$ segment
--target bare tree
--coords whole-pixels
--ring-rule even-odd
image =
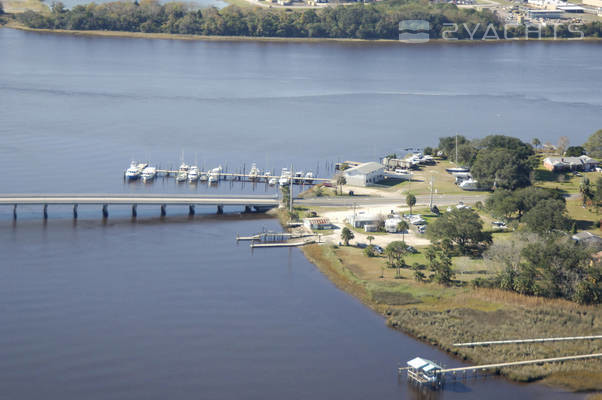
[[[558,142],[557,149],[560,155],[564,155],[569,145],[569,138],[565,136],[561,136],[563,137],[560,137]]]

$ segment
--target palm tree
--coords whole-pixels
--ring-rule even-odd
[[[341,238],[344,242],[346,246],[349,246],[349,241],[354,238],[354,234],[353,233],[349,228],[345,227],[342,231],[341,234]]]
[[[402,232],[402,241],[405,241],[405,231],[409,229],[409,225],[405,220],[401,220],[397,225],[397,230],[398,232]]]
[[[538,147],[541,146],[541,142],[538,138],[534,138],[532,141],[532,144],[535,148],[537,152]]]
[[[582,196],[582,203],[583,207],[585,207],[588,201],[592,199],[593,197],[593,192],[591,186],[590,181],[588,177],[584,177],[579,187],[579,190]]]
[[[369,245],[371,246],[372,241],[376,238],[370,235],[369,237],[368,235],[366,239],[369,241]]]
[[[416,197],[412,193],[408,193],[408,194],[406,197],[406,203],[410,208],[410,214],[412,214],[412,208],[416,203]]]
[[[345,176],[341,174],[337,178],[336,183],[339,188],[339,192],[341,196],[342,194],[342,186],[346,184],[347,182]]]

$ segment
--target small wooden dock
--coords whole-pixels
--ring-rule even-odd
[[[408,367],[398,367],[398,374],[401,375],[403,371],[407,371],[408,380],[416,384],[426,386],[430,386],[436,389],[441,388],[450,377],[454,380],[460,379],[467,379],[470,375],[475,378],[492,370],[497,370],[501,368],[540,364],[558,362],[563,362],[588,359],[601,358],[602,353],[587,354],[539,359],[505,362],[463,367],[449,368],[442,368],[428,360],[424,360],[418,357],[408,362]],[[412,364],[416,360],[424,361],[424,366],[417,366]]]

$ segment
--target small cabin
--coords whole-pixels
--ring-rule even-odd
[[[419,357],[417,357],[407,362],[407,375],[409,380],[422,385],[437,386],[439,385],[441,381],[440,376],[441,366],[429,360]]]
[[[332,223],[331,222],[328,218],[319,217],[315,217],[313,218],[305,218],[303,221],[304,226],[308,229],[313,230],[323,230],[332,229],[333,227]]]

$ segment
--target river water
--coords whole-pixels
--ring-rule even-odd
[[[588,43],[479,46],[398,46],[380,45],[202,42],[76,37],[27,33],[0,28],[0,191],[96,193],[123,192],[167,192],[274,193],[263,185],[222,185],[215,189],[160,180],[153,185],[124,184],[121,174],[131,159],[150,160],[163,166],[176,165],[183,159],[210,167],[221,164],[233,170],[255,163],[276,170],[289,165],[326,175],[332,162],[345,159],[366,160],[407,147],[436,145],[438,137],[459,132],[473,138],[492,132],[556,142],[562,134],[578,145],[602,125],[601,45]],[[241,216],[236,208],[217,218],[208,207],[189,219],[184,208],[170,207],[166,218],[159,218],[157,207],[140,207],[137,221],[130,220],[128,208],[111,207],[109,220],[101,221],[98,207],[80,207],[80,219],[73,222],[68,208],[51,205],[49,221],[43,222],[40,207],[23,207],[14,223],[11,209],[0,207],[0,399],[60,399],[218,399],[341,398],[544,399],[580,397],[535,385],[523,386],[492,378],[450,386],[442,393],[418,392],[396,376],[396,364],[420,355],[453,367],[461,362],[386,327],[382,318],[333,286],[296,248],[255,251],[235,242],[235,235],[279,228],[273,218]]]

